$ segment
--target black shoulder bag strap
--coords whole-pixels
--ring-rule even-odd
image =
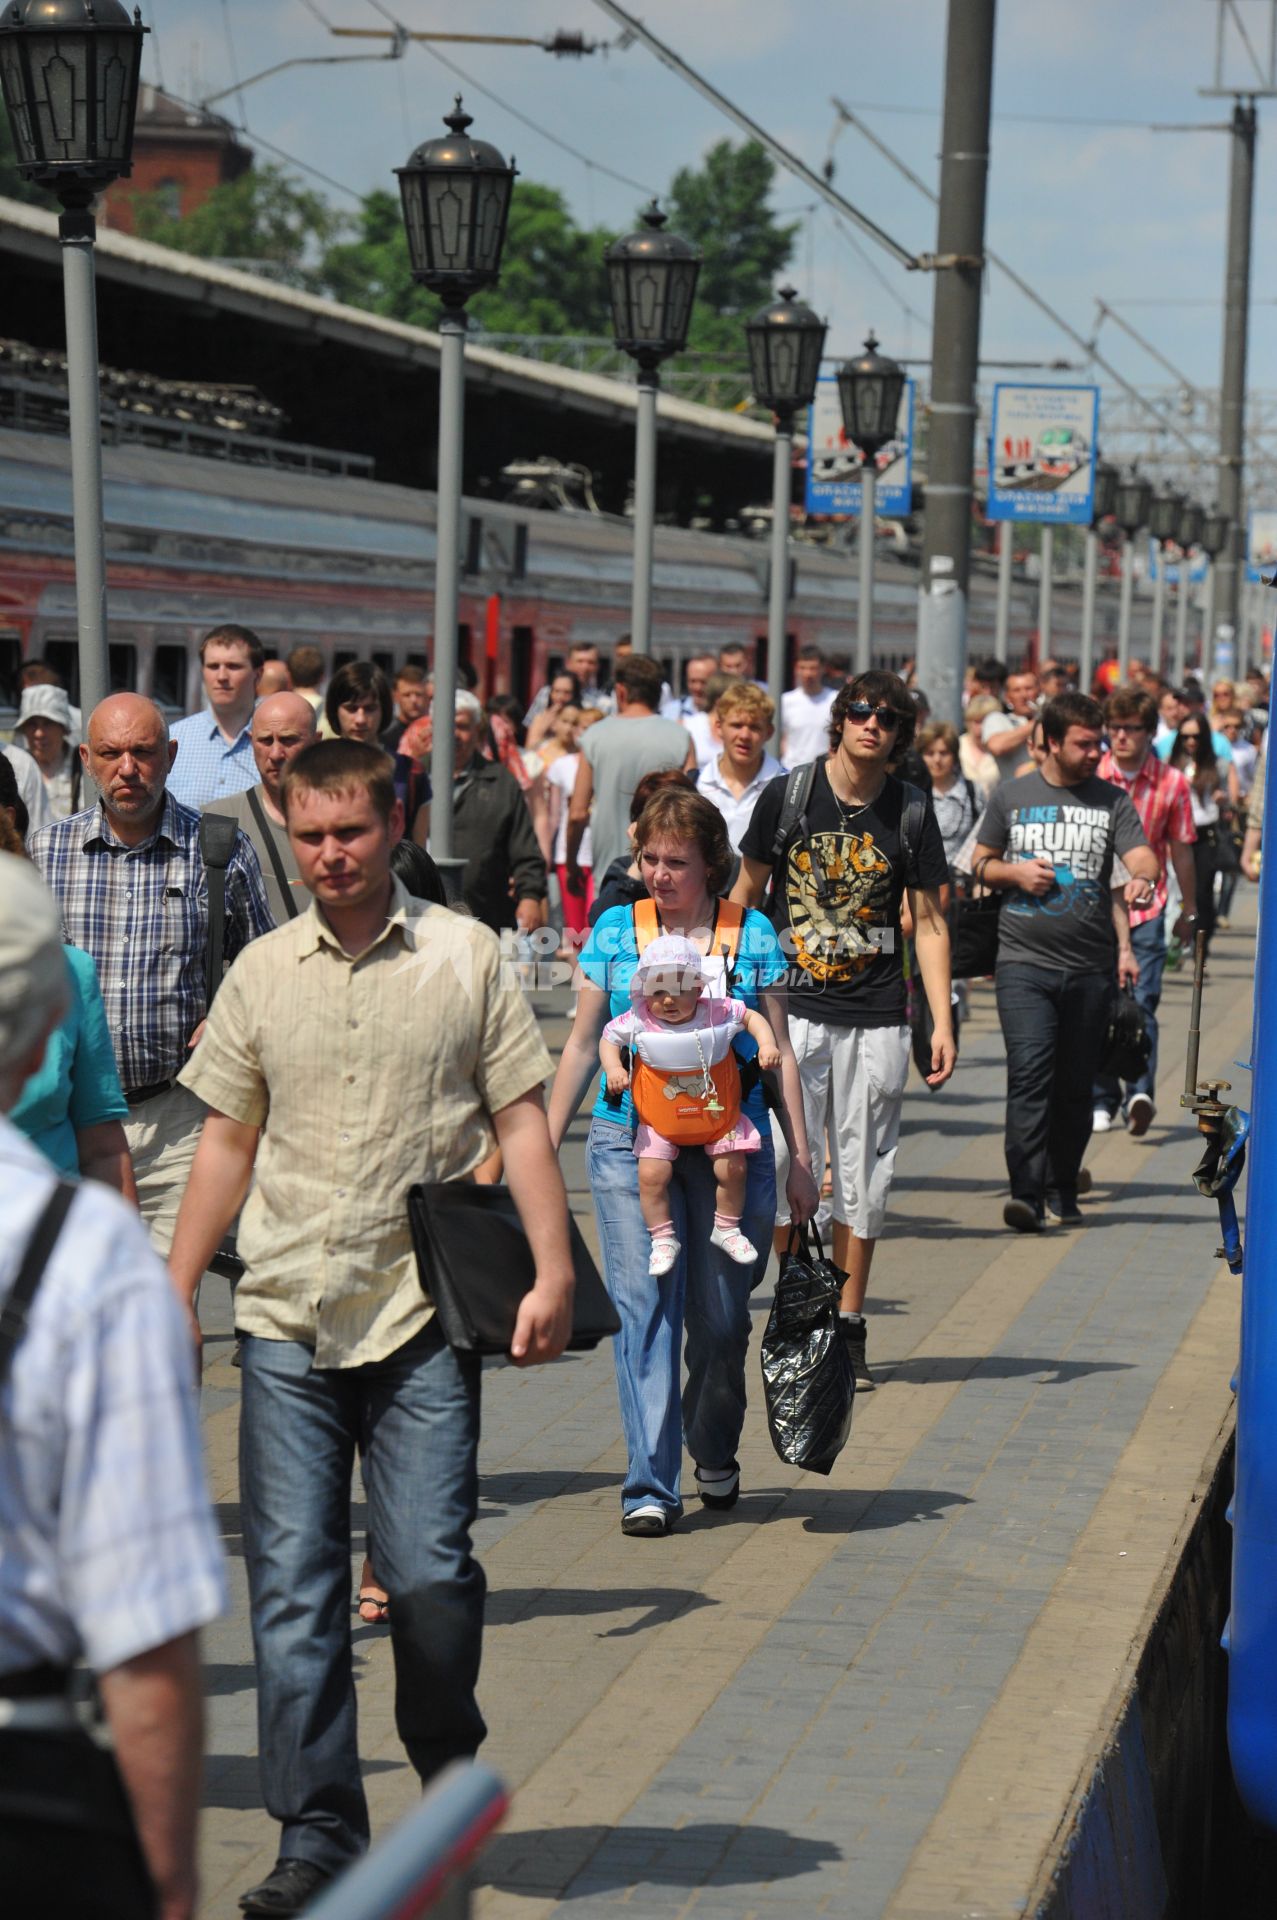
[[[211,1006],[222,979],[224,963],[226,910],[226,871],[233,853],[239,830],[235,821],[227,816],[203,814],[200,821],[200,848],[208,879],[208,929],[206,951],[206,1009]]]
[[[26,1332],[31,1306],[77,1191],[76,1183],[68,1181],[58,1181],[37,1222],[28,1244],[17,1276],[0,1313],[0,1387],[5,1383],[17,1347]]]
[[[931,804],[929,796],[921,789],[909,782],[901,780],[902,806],[900,832],[907,870],[912,865],[919,845],[928,809]]]
[[[279,851],[277,841],[255,787],[247,791],[246,797],[270,859],[276,880],[289,918],[297,917],[299,909],[294,896],[294,891]]]
[[[777,876],[797,826],[799,839],[804,842],[810,837],[806,815],[815,778],[816,762],[812,761],[800,765],[791,770],[785,791],[772,845],[772,886],[775,893],[778,883]]]

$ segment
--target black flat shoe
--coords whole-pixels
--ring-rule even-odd
[[[240,1896],[238,1906],[245,1914],[269,1916],[293,1916],[301,1914],[319,1890],[328,1884],[332,1877],[328,1872],[311,1862],[295,1858],[280,1858],[265,1881]]]

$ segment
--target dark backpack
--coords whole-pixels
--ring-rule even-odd
[[[223,978],[224,966],[226,907],[226,872],[234,852],[239,829],[235,821],[226,815],[206,814],[201,816],[199,838],[201,855],[206,869],[208,888],[208,926],[206,948],[206,1009],[210,1007]]]

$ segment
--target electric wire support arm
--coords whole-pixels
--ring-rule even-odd
[[[1223,1241],[1215,1256],[1225,1260],[1231,1273],[1240,1274],[1243,1268],[1243,1251],[1234,1193],[1245,1163],[1246,1146],[1251,1124],[1249,1112],[1224,1102],[1221,1096],[1232,1090],[1229,1081],[1198,1082],[1201,1010],[1205,961],[1205,935],[1199,932],[1196,939],[1192,1003],[1188,1040],[1185,1087],[1179,1103],[1194,1115],[1204,1143],[1203,1155],[1193,1174],[1193,1181],[1202,1196],[1217,1200]]]

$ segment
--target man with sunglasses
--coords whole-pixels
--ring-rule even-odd
[[[1114,860],[1120,855],[1131,877],[1126,889],[1127,907],[1144,908],[1153,901],[1159,868],[1128,795],[1095,776],[1102,752],[1104,713],[1096,701],[1079,694],[1064,694],[1048,703],[1041,716],[1047,754],[1039,770],[995,788],[979,826],[972,870],[978,882],[1003,892],[995,983],[1008,1067],[1005,1149],[1011,1195],[1004,1208],[1004,1223],[1017,1232],[1041,1232],[1047,1206],[1064,1225],[1078,1225],[1077,1179],[1091,1130],[1092,1090],[1106,1034],[1117,964],[1110,893]]]
[[[863,1310],[871,1260],[885,1221],[910,1055],[900,937],[901,903],[908,893],[918,964],[935,1027],[928,1085],[940,1087],[953,1072],[956,1054],[951,1014],[949,937],[940,895],[949,875],[942,839],[930,801],[887,771],[912,743],[916,709],[902,681],[892,673],[871,670],[845,683],[830,709],[829,754],[768,782],[741,841],[742,870],[732,896],[740,906],[760,906],[771,882],[769,914],[792,961],[788,985],[790,1029],[802,1083],[809,1139],[816,1154],[827,1135],[833,1178],[832,1258],[842,1275],[842,1324],[860,1388],[871,1388]],[[782,1248],[788,1235],[787,1215],[778,1220],[778,1243]]]
[[[1109,745],[1099,764],[1097,774],[1129,795],[1159,867],[1152,899],[1146,906],[1130,906],[1131,942],[1140,970],[1134,996],[1145,1012],[1152,1047],[1146,1072],[1124,1089],[1116,1078],[1098,1076],[1094,1090],[1093,1132],[1109,1131],[1122,1112],[1129,1132],[1137,1139],[1146,1135],[1154,1117],[1158,1035],[1157,1018],[1167,946],[1168,865],[1173,868],[1181,895],[1181,910],[1172,930],[1175,939],[1190,942],[1196,932],[1194,844],[1197,838],[1187,779],[1160,759],[1153,746],[1159,715],[1152,694],[1124,686],[1109,696],[1105,711]]]

